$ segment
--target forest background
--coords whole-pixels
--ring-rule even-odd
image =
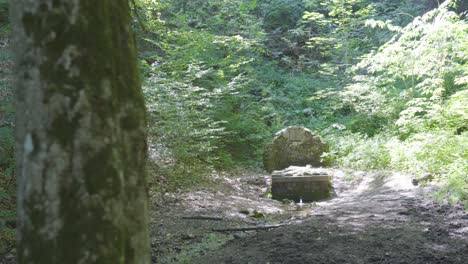
[[[407,0],[382,1],[376,0],[215,0],[211,1],[193,0],[134,0],[132,5],[135,29],[139,48],[139,63],[149,117],[150,150],[149,171],[153,187],[170,191],[187,188],[208,181],[213,172],[235,170],[241,168],[260,170],[264,144],[279,130],[289,125],[303,125],[319,135],[329,144],[331,150],[322,157],[329,165],[368,170],[394,170],[412,173],[417,179],[430,174],[440,187],[435,196],[439,201],[468,205],[468,42],[467,3],[463,1]],[[14,112],[12,81],[12,56],[9,46],[8,0],[0,0],[0,218],[3,226],[0,230],[1,241],[14,241],[14,229],[7,226],[8,219],[15,219]]]

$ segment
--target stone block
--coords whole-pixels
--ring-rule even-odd
[[[272,175],[272,198],[278,200],[288,199],[298,202],[300,198],[304,202],[308,202],[315,201],[329,197],[331,188],[331,176],[326,171],[319,169],[315,169],[310,166],[302,167],[292,166],[287,169],[280,171],[274,171]]]
[[[263,161],[264,167],[267,171],[280,170],[292,166],[305,166],[308,164],[315,166],[323,166],[325,165],[321,158],[321,155],[328,150],[328,146],[317,136],[312,134],[312,132],[306,128],[299,126],[290,126],[276,133],[272,141],[265,146]]]

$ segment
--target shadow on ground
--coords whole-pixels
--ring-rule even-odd
[[[411,185],[411,180],[406,175],[388,172],[366,172],[331,170],[336,196],[325,201],[307,204],[302,209],[293,204],[286,204],[268,199],[265,193],[270,182],[267,175],[246,175],[229,178],[221,178],[215,192],[203,190],[178,195],[166,194],[176,200],[167,203],[173,205],[170,209],[156,210],[155,216],[153,262],[158,263],[420,263],[464,263],[468,257],[468,214],[463,208],[436,204],[426,197],[425,193],[430,192],[427,188],[417,188]],[[212,232],[213,228],[266,225],[264,224],[285,224],[281,228],[264,231],[257,231],[226,233]],[[206,215],[223,217],[224,221],[185,221],[180,218],[185,215]],[[257,218],[247,212],[260,212],[262,217]]]

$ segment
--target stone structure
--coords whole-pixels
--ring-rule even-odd
[[[310,165],[305,167],[300,167],[292,166],[284,170],[278,171],[274,171],[272,175],[272,198],[278,200],[289,199],[298,202],[300,198],[304,202],[308,202],[315,201],[329,197],[331,188],[331,177],[328,172],[322,169],[312,168]]]
[[[292,166],[304,166],[308,165],[317,166],[321,166],[325,165],[321,160],[321,155],[328,150],[328,146],[318,137],[313,135],[311,131],[301,126],[290,126],[278,132],[270,143],[265,146],[264,157],[263,161],[264,167],[267,171],[280,170]]]

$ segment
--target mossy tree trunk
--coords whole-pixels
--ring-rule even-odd
[[[146,154],[145,109],[138,76],[134,35],[130,29],[129,0],[11,0],[11,8],[16,58],[17,120],[16,154],[18,179],[18,226],[18,263],[149,263],[149,250],[145,164]]]

